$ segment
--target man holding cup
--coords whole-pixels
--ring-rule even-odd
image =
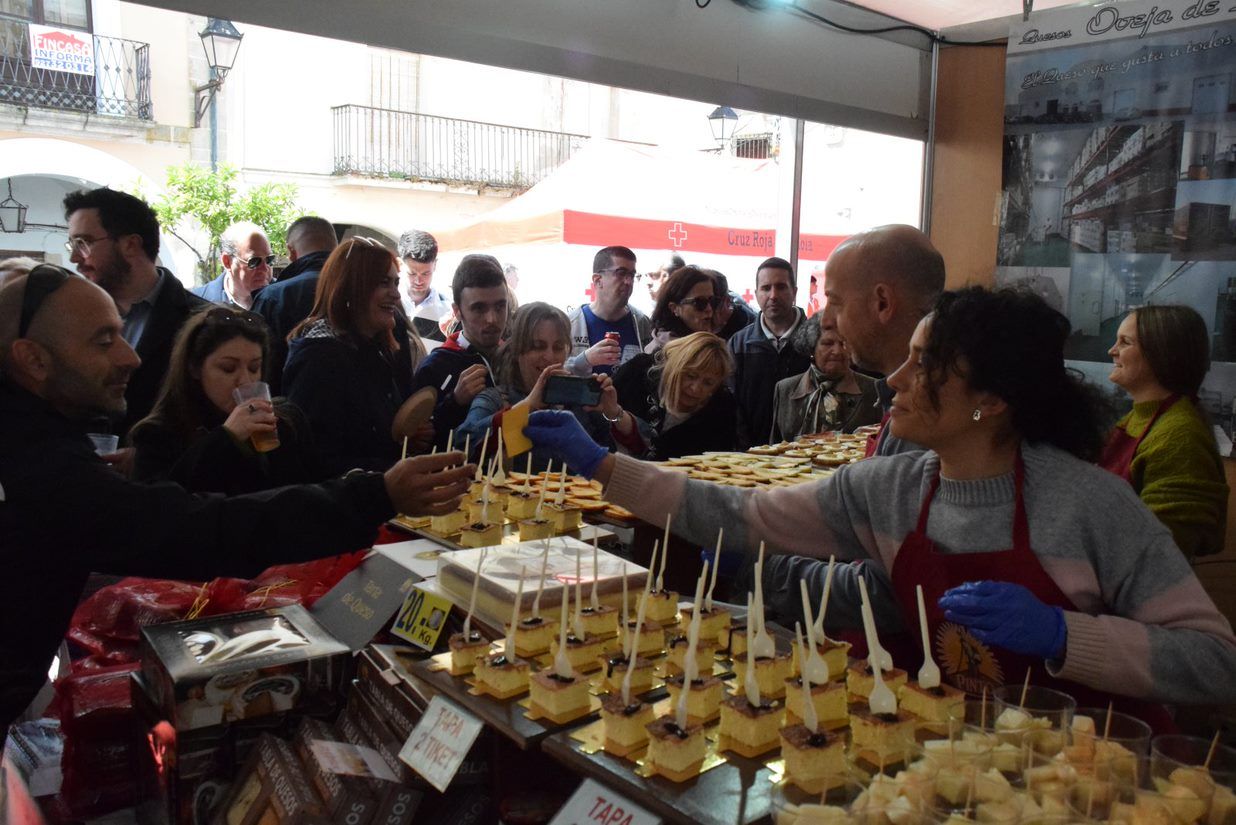
[[[141,361],[122,334],[123,323],[114,303],[104,290],[62,268],[42,265],[0,287],[0,562],[9,573],[0,585],[0,728],[20,714],[42,685],[89,573],[203,580],[221,576],[251,576],[274,564],[304,561],[370,546],[379,525],[396,513],[423,514],[445,513],[457,506],[474,471],[459,452],[401,460],[385,473],[357,473],[321,484],[289,486],[245,496],[193,495],[173,483],[141,484],[123,478],[97,456],[87,434],[89,422],[99,415],[124,414],[126,387]]]

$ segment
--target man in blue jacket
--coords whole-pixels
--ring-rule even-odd
[[[252,293],[271,282],[275,258],[265,231],[252,222],[239,222],[231,225],[224,232],[221,239],[221,263],[224,271],[209,283],[194,289],[193,293],[213,303],[247,309],[251,307],[253,300]]]
[[[266,366],[267,381],[273,394],[282,394],[282,375],[288,352],[287,336],[295,326],[305,319],[311,312],[320,272],[330,254],[337,245],[337,236],[333,225],[326,219],[314,216],[304,216],[295,221],[288,227],[286,245],[291,263],[283,272],[278,281],[256,292],[251,309],[265,320],[270,331],[269,361]]]

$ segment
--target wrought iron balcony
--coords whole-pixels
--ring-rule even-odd
[[[334,173],[523,190],[529,188],[567,160],[587,139],[581,135],[521,128],[355,105],[334,106]]]
[[[28,24],[23,21],[0,17],[0,103],[28,106],[148,120],[152,120],[150,51],[149,44],[131,40],[80,33],[82,38],[93,38],[94,74],[89,75],[32,66]]]

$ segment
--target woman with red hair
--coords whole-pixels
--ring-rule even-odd
[[[402,315],[397,261],[394,254],[374,239],[353,237],[340,244],[326,261],[318,280],[313,311],[289,336],[289,353],[284,372],[284,386],[288,397],[309,419],[327,469],[334,474],[352,469],[385,470],[400,458],[400,451],[390,432],[395,413],[411,393],[413,367],[423,353],[410,353],[420,341],[414,336],[396,335],[407,327]]]

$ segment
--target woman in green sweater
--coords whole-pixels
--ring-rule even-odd
[[[1116,342],[1109,351],[1114,363],[1109,379],[1130,394],[1135,407],[1114,426],[1099,462],[1102,466],[1130,482],[1143,501],[1172,532],[1177,545],[1187,558],[1217,553],[1223,549],[1228,491],[1224,471],[1209,423],[1197,405],[1197,395],[1210,363],[1208,334],[1203,318],[1190,307],[1174,305],[1149,305],[1131,312],[1119,326]]]

